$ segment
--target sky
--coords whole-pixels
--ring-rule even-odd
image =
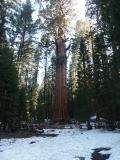
[[[75,10],[76,14],[76,19],[84,19],[85,17],[85,0],[72,0],[73,5],[72,5]]]
[[[85,18],[85,0],[72,0],[72,9],[74,10],[75,16],[75,18],[73,15],[72,19],[72,23],[70,24],[72,24],[72,28],[74,28],[76,24],[76,21],[81,19],[82,20],[86,19]],[[38,78],[38,83],[41,84],[44,76],[44,72],[41,66],[40,66]],[[36,19],[37,17],[37,12],[36,10],[33,14],[33,18]],[[35,0],[32,0],[32,1],[34,5]],[[20,1],[24,2],[27,0],[22,0]]]

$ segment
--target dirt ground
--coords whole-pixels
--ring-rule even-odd
[[[18,132],[0,132],[0,139],[4,139],[15,138],[30,138],[28,137],[36,136],[36,133],[32,132],[24,131],[18,131],[20,132],[16,131]]]
[[[55,137],[58,135],[53,133],[54,134],[48,134],[36,132],[26,131],[18,131],[16,132],[0,132],[0,139],[4,139],[17,138],[29,138],[34,136],[39,137],[45,137],[43,138],[48,137]]]

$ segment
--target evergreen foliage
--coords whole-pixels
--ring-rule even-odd
[[[13,54],[12,50],[9,47],[2,45],[0,47],[0,121],[2,122],[4,130],[7,126],[10,128],[16,127],[15,126],[16,123],[17,125],[18,117],[18,83],[17,74],[15,66],[13,59]]]
[[[117,1],[112,0],[100,1],[88,0],[87,3],[88,11],[88,15],[91,17],[96,17],[97,33],[94,40],[93,40],[94,45],[93,49],[95,50],[94,55],[97,53],[97,54],[94,58],[94,60],[98,65],[96,69],[97,73],[95,74],[97,79],[96,80],[96,91],[98,94],[97,98],[98,100],[98,106],[96,107],[100,115],[106,118],[110,121],[114,121],[119,120],[120,108],[119,98],[120,96],[120,73],[119,75],[120,67],[120,63],[119,44],[120,46],[119,37],[119,31],[120,25],[119,21],[120,17],[119,12],[120,3]]]

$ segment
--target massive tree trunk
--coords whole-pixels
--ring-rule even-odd
[[[66,122],[68,119],[67,102],[67,93],[66,76],[66,65],[67,63],[66,50],[64,37],[63,39],[62,36],[58,36],[60,37],[56,39],[56,88],[55,103],[54,110],[53,121],[56,122]]]

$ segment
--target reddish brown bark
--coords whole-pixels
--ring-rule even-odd
[[[66,76],[66,65],[67,61],[66,54],[65,42],[63,38],[61,37],[59,37],[56,41],[56,88],[55,103],[54,110],[53,121],[56,122],[66,122],[68,119],[67,102],[67,93]]]

